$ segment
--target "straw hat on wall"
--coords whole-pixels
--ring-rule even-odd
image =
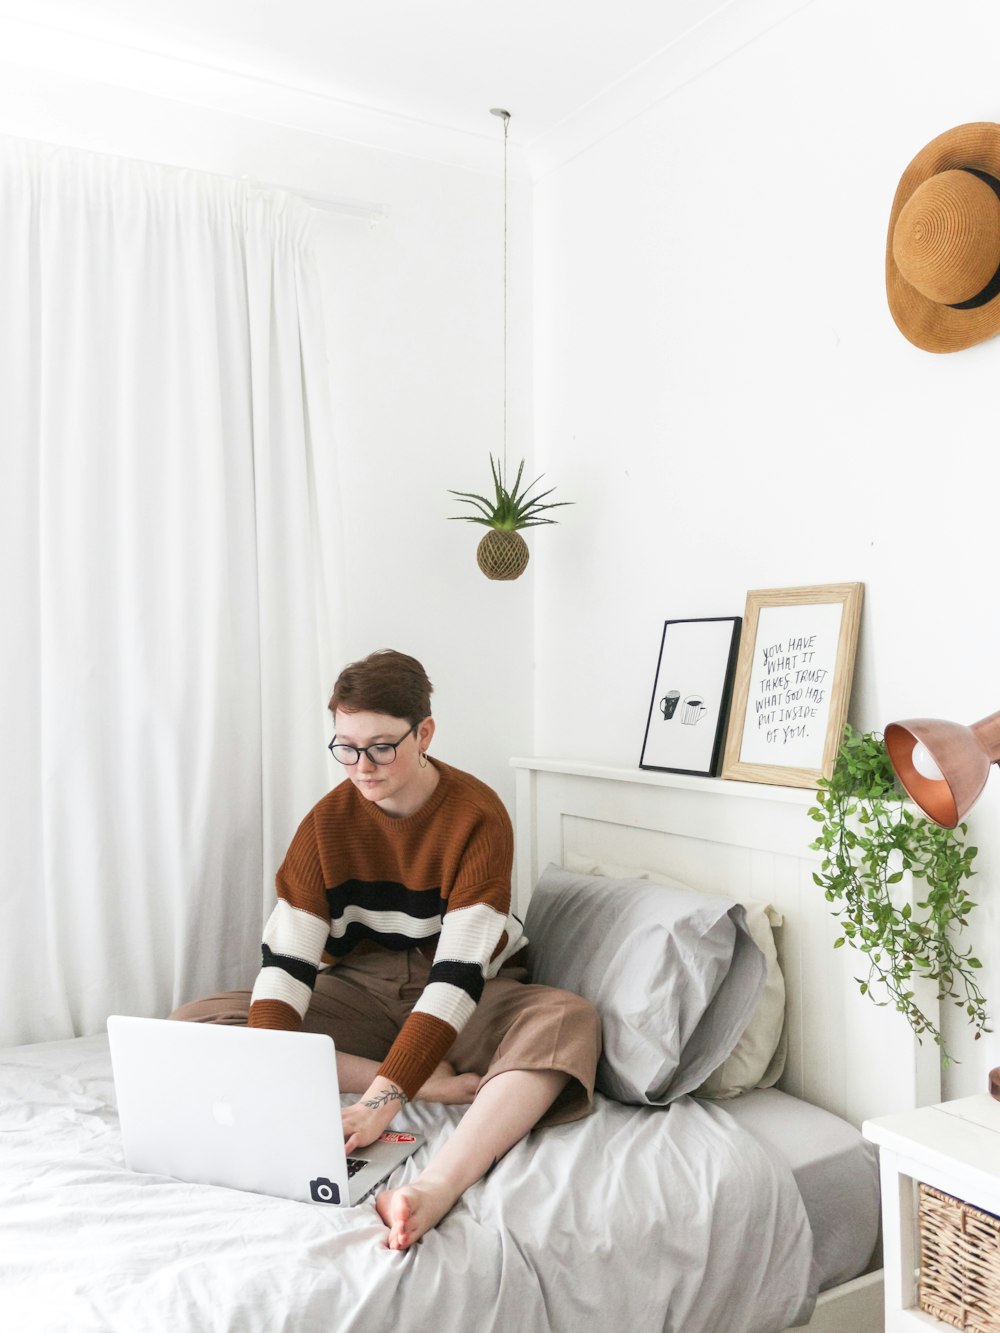
[[[886,256],[886,282],[889,308],[900,331],[915,345],[930,352],[959,351],[1000,332],[1000,124],[984,122],[961,125],[935,138],[913,159],[900,180],[890,214]]]

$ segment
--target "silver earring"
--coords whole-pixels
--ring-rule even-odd
[[[422,751],[418,755],[419,760],[419,764],[421,768],[426,768],[428,764],[428,761],[426,756],[426,752]]]

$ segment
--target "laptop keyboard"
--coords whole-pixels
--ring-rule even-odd
[[[347,1172],[349,1180],[355,1175],[364,1167],[368,1164],[367,1160],[354,1157],[347,1157]]]

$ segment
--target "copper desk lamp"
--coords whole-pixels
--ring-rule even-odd
[[[885,728],[885,743],[890,760],[902,785],[915,804],[934,822],[946,828],[954,828],[963,820],[982,792],[993,764],[1000,761],[1000,715],[998,711],[969,726],[933,719],[918,719],[892,723]],[[999,1066],[989,1072],[990,1095],[1000,1102],[1000,1070]]]

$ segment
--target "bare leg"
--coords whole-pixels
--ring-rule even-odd
[[[551,1106],[568,1081],[568,1075],[558,1071],[508,1070],[485,1082],[449,1140],[416,1179],[408,1184],[378,1195],[375,1208],[390,1231],[386,1243],[390,1249],[406,1249],[440,1221],[466,1189],[482,1177],[488,1169],[525,1136]]]
[[[416,1099],[448,1105],[468,1105],[473,1101],[480,1082],[480,1076],[473,1073],[459,1075],[449,1063],[442,1062],[436,1068],[416,1095]],[[361,1094],[367,1091],[377,1074],[379,1066],[377,1062],[338,1051],[336,1056],[339,1087],[343,1093]]]

